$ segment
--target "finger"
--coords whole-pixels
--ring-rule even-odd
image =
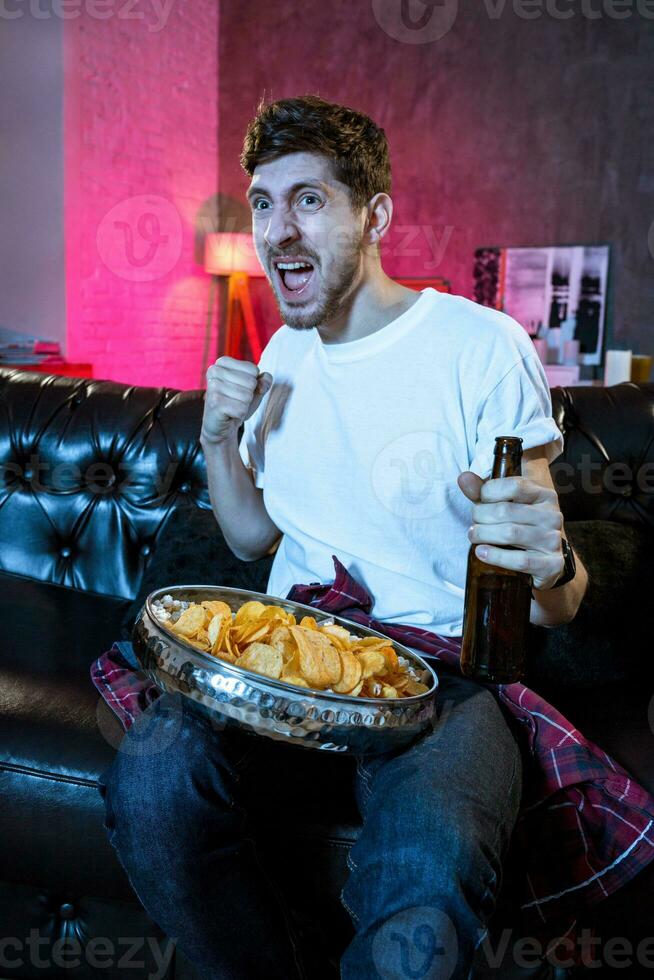
[[[242,420],[247,412],[248,402],[230,397],[226,397],[222,395],[212,394],[207,397],[206,408],[208,412],[218,409],[221,414],[229,418]]]
[[[269,390],[272,385],[272,374],[265,372],[259,376],[255,390],[257,394],[263,395]]]
[[[558,499],[555,491],[526,478],[519,477],[506,477],[487,480],[481,488],[481,501],[490,503],[506,500],[524,503],[535,503],[546,502],[553,503]]]
[[[207,383],[208,389],[228,390],[228,388],[233,391],[237,390],[249,399],[251,399],[256,388],[256,381],[243,375],[238,376],[222,374],[218,377],[207,378]]]
[[[237,401],[241,402],[247,407],[253,399],[254,390],[238,384],[235,384],[230,381],[221,380],[219,388],[217,390],[219,394],[225,397],[229,397]]]
[[[543,577],[548,573],[550,566],[550,560],[539,553],[527,550],[509,550],[488,545],[478,545],[475,549],[475,555],[486,564],[492,565],[511,570],[524,572],[532,575]]]
[[[256,378],[259,373],[259,369],[257,365],[253,363],[224,355],[220,357],[211,367],[215,367],[238,371]]]
[[[214,377],[222,378],[222,377],[234,380],[238,380],[240,383],[249,385],[253,388],[259,378],[259,373],[246,372],[230,365],[222,364],[215,364],[212,369],[209,369]]]
[[[466,471],[458,475],[457,482],[459,487],[469,500],[476,501],[480,500],[480,493],[483,482],[478,475],[471,471]]]
[[[476,503],[472,510],[472,518],[475,523],[482,524],[491,524],[514,523],[540,526],[549,530],[561,530],[563,526],[563,517],[558,507],[536,506],[529,504],[514,503],[509,501],[504,501],[496,503]]]
[[[506,523],[497,525],[474,525],[468,532],[469,539],[473,544],[481,543],[497,545],[506,545],[525,549],[549,555],[561,555],[561,534],[557,531],[544,530],[540,527]]]

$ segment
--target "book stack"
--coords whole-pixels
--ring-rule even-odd
[[[59,342],[24,334],[0,326],[0,365],[8,366],[15,365],[27,365],[56,364],[63,362]]]

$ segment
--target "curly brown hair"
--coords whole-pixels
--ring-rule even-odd
[[[262,100],[257,109],[257,114],[248,126],[240,159],[242,168],[251,177],[257,165],[293,152],[314,152],[324,154],[333,161],[336,178],[350,188],[352,206],[356,210],[363,208],[374,195],[381,192],[391,193],[391,171],[387,138],[383,129],[377,126],[368,116],[343,105],[328,102],[315,95],[306,95],[301,97],[278,100],[267,104]]]

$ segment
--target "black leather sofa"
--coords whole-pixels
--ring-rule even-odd
[[[209,510],[203,459],[197,442],[203,393],[132,387],[106,382],[60,378],[0,369],[0,571],[2,606],[0,621],[0,978],[195,977],[195,972],[177,951],[162,971],[154,951],[165,952],[165,938],[143,910],[106,838],[97,777],[110,763],[123,731],[89,681],[89,664],[118,636],[131,602],[139,591],[186,577],[264,589],[270,560],[244,565],[230,556]],[[553,390],[554,415],[565,436],[565,453],[552,466],[570,536],[586,560],[593,583],[576,622],[556,630],[533,630],[529,681],[654,792],[654,694],[651,646],[652,554],[654,519],[654,385],[627,384],[608,389],[584,387]],[[252,805],[253,828],[264,860],[285,894],[311,957],[310,977],[335,976],[338,954],[350,930],[336,897],[347,872],[345,858],[359,820],[348,786],[348,760],[297,750],[293,773],[262,769]],[[605,939],[620,936],[636,942],[654,934],[653,876],[649,869],[585,920]],[[93,959],[84,955],[69,969],[53,944],[65,937],[75,938],[83,951],[101,936],[107,943]],[[343,792],[317,793],[301,780],[304,766],[324,768],[325,785],[341,780]]]

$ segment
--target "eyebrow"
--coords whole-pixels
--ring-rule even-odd
[[[302,188],[312,188],[328,192],[328,186],[325,182],[308,180],[294,183],[288,190],[288,196],[292,195]],[[270,192],[264,187],[258,185],[248,188],[246,194],[248,200],[257,195],[262,194],[271,197]]]

